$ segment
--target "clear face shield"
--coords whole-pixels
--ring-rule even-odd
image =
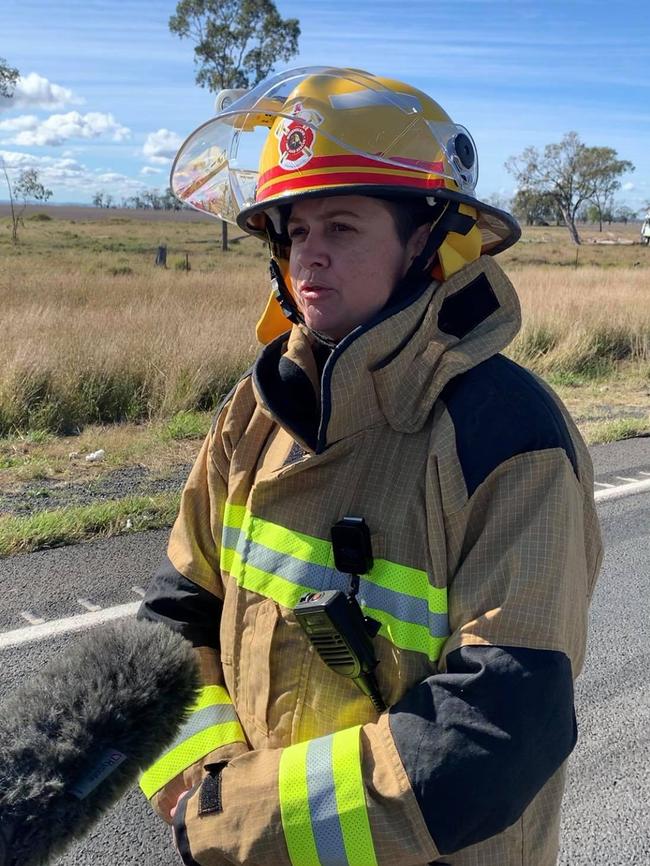
[[[284,172],[313,175],[315,162],[330,169],[343,154],[370,172],[364,161],[371,161],[376,171],[390,178],[400,172],[409,176],[436,176],[448,187],[473,197],[478,175],[476,149],[468,130],[454,123],[436,103],[405,85],[381,80],[358,70],[323,67],[306,67],[283,72],[268,78],[230,103],[222,99],[220,113],[191,134],[179,150],[172,167],[170,185],[177,198],[199,210],[235,224],[239,213],[263,201],[265,184]],[[272,194],[273,202],[281,204],[282,194]]]

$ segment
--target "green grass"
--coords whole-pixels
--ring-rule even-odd
[[[160,435],[165,440],[203,439],[207,434],[212,421],[212,417],[210,413],[201,413],[187,410],[178,412],[162,427]]]
[[[615,419],[597,424],[593,425],[590,430],[589,440],[590,444],[606,444],[621,440],[643,436],[650,436],[650,416],[645,419],[633,419],[625,418]]]
[[[100,536],[108,537],[134,531],[167,527],[171,525],[178,511],[180,500],[179,492],[146,497],[132,497],[122,500],[105,502],[91,505],[44,511],[28,517],[0,517],[0,556],[6,556],[75,543],[84,539]]]

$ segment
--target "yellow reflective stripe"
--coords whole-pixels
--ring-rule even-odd
[[[376,559],[368,577],[375,584],[402,594],[427,600],[430,611],[436,613],[447,613],[447,589],[431,586],[426,572],[409,566],[397,564],[383,559]]]
[[[233,552],[230,558],[231,567],[229,572],[241,586],[252,591],[273,599],[288,608],[293,608],[304,594],[310,592],[312,588],[299,585],[285,579],[277,575],[262,570],[248,563],[243,564],[239,553]]]
[[[334,734],[333,741],[332,757],[336,799],[345,848],[349,866],[378,866],[375,853],[365,797],[365,788],[362,775],[360,733],[361,725]]]
[[[250,540],[263,545],[279,553],[287,555],[300,560],[325,566],[333,562],[333,556],[331,543],[325,540],[292,530],[280,525],[256,517],[243,506],[234,506],[226,503],[224,518],[224,525],[230,528],[238,529],[246,535]]]
[[[226,722],[205,729],[191,737],[164,755],[140,777],[140,787],[144,794],[149,799],[174,778],[186,769],[212,751],[223,745],[235,742],[245,741],[240,722]]]
[[[215,705],[232,704],[232,701],[226,688],[222,686],[213,685],[209,685],[201,688],[199,696],[196,702],[192,707],[191,711],[193,712]]]
[[[279,767],[279,795],[282,824],[289,857],[293,866],[321,866],[316,847],[310,816],[306,761],[309,741],[283,749]]]
[[[363,608],[364,614],[382,623],[378,633],[386,638],[397,647],[427,654],[431,660],[437,660],[448,637],[436,637],[431,634],[427,627],[402,621],[383,610],[374,609],[367,606]]]
[[[233,574],[233,561],[236,554],[235,550],[221,546],[220,555],[220,568],[230,574]]]
[[[224,526],[228,526],[237,529],[241,529],[244,521],[247,510],[245,506],[238,506],[228,502],[225,503],[224,514],[223,520]]]
[[[285,748],[281,755],[279,773],[279,794],[282,824],[288,851],[292,866],[377,866],[367,807],[361,764],[360,725],[337,733]]]
[[[325,566],[333,562],[333,556],[331,542],[304,534],[256,517],[247,511],[242,530],[250,540],[269,548],[279,553],[284,554],[303,561]]]
[[[220,565],[242,586],[249,590],[272,598],[288,608],[293,607],[304,594],[325,588],[343,588],[341,582],[347,579],[334,568],[331,542],[291,530],[253,515],[246,507],[226,504],[224,515],[224,535]],[[446,588],[432,586],[425,571],[378,558],[368,575],[361,577],[360,597],[365,598],[367,612],[382,624],[380,634],[402,649],[423,653],[433,660],[438,658],[448,633]]]

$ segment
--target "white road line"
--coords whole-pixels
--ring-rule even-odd
[[[608,488],[613,488],[616,486],[613,484],[602,482],[594,482],[595,486],[598,486]]]
[[[615,479],[625,482],[631,482],[633,483],[638,481],[640,479],[636,478],[619,476],[614,476]]]
[[[20,616],[32,625],[38,625],[44,623],[45,621],[44,619],[34,614],[30,611],[25,610],[20,612]]]
[[[134,615],[140,607],[140,602],[133,602],[94,612],[91,612],[10,631],[0,634],[0,650],[88,629],[110,621]]]
[[[101,610],[101,606],[91,602],[88,598],[78,598],[77,600],[80,606],[84,607],[87,611],[94,612]]]
[[[639,474],[645,476],[650,476],[650,472],[644,471],[639,471]]]
[[[135,585],[131,587],[131,590],[138,595],[142,597],[143,597],[147,594],[146,593],[145,589],[139,586]]]
[[[620,485],[611,489],[595,491],[594,497],[596,502],[608,501],[642,493],[650,493],[650,479]]]

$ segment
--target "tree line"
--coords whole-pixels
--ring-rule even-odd
[[[173,193],[170,186],[162,193],[156,189],[151,190],[118,199],[111,194],[104,191],[97,191],[92,198],[92,203],[95,207],[104,208],[116,208],[154,210],[177,211],[189,208],[180,201]]]

